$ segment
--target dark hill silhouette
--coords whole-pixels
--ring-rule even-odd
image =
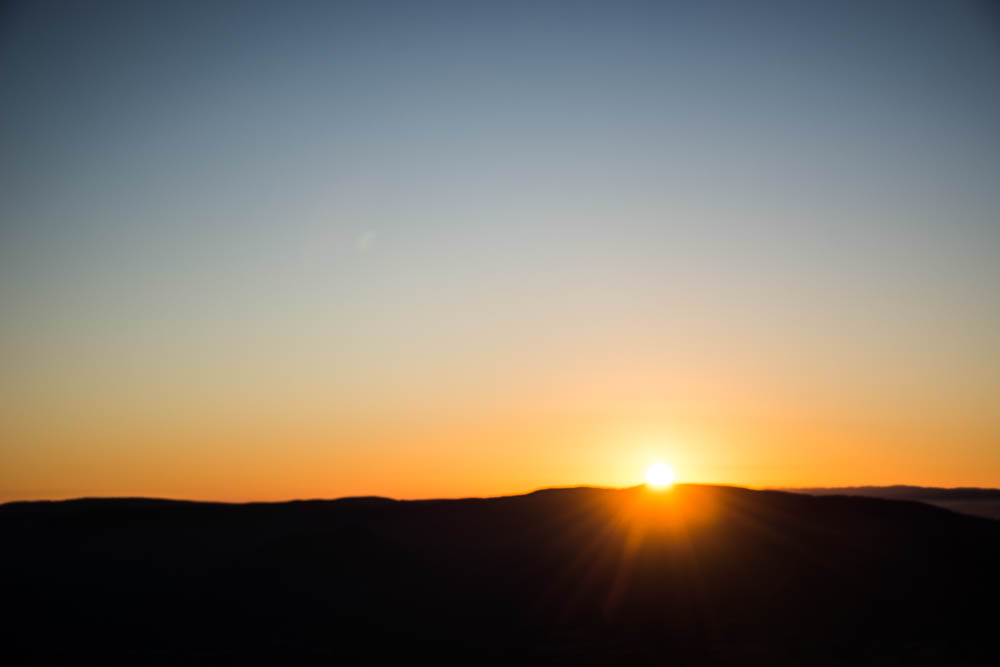
[[[903,485],[887,486],[822,487],[814,488],[788,488],[782,490],[813,495],[840,495],[874,497],[887,499],[919,501],[958,512],[1000,520],[1000,489],[965,487],[952,488],[926,487]]]
[[[4,608],[15,612],[2,634],[4,664],[253,665],[418,664],[429,655],[432,664],[921,665],[992,665],[1000,578],[1000,522],[957,514],[919,503],[852,497],[823,497],[726,487],[681,485],[663,494],[643,489],[552,489],[514,497],[406,502],[375,498],[236,505],[133,499],[16,503],[0,506]]]

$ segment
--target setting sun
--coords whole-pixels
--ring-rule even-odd
[[[649,486],[657,488],[664,488],[673,484],[675,480],[675,474],[673,469],[665,463],[659,462],[651,465],[646,471],[645,479]]]

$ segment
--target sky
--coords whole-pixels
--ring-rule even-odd
[[[7,4],[0,14],[0,500],[126,495],[249,501],[373,494],[404,498],[506,494],[550,486],[639,484],[653,460],[672,463],[680,481],[765,486],[897,484],[1000,486],[1000,16],[985,2],[941,1],[857,2],[429,2],[32,2]]]

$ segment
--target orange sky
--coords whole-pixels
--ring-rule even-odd
[[[501,393],[492,387],[430,382],[423,397],[417,384],[390,406],[326,406],[320,394],[247,390],[239,397],[192,393],[173,397],[126,395],[123,387],[103,398],[93,394],[58,404],[60,419],[48,421],[37,396],[7,396],[4,429],[22,446],[5,448],[1,480],[4,499],[51,498],[97,495],[137,495],[238,501],[364,495],[410,498],[509,494],[545,487],[583,484],[625,486],[641,483],[645,467],[656,459],[671,462],[681,481],[761,486],[811,486],[907,483],[926,485],[1000,485],[996,424],[989,412],[975,413],[971,404],[926,406],[919,395],[898,396],[899,404],[877,404],[856,395],[838,402],[818,388],[793,386],[781,395],[765,384],[748,384],[743,391],[669,381],[628,384],[610,375],[578,373],[554,387],[538,378],[533,391]]]

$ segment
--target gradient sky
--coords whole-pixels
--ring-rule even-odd
[[[672,462],[682,481],[795,486],[899,483],[1000,486],[1000,23],[987,2],[892,2],[400,2],[396,3],[32,2],[7,6],[0,23],[0,499],[135,495],[237,500],[373,494],[408,497],[500,494],[570,484],[632,485],[656,458]]]

